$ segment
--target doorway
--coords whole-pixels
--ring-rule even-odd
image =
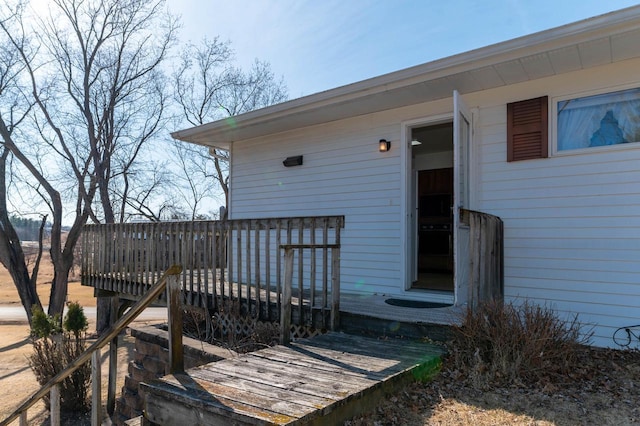
[[[454,219],[453,215],[454,191],[454,178],[453,121],[411,128],[411,146],[413,209],[414,268],[411,288],[435,292],[452,293],[454,289]]]

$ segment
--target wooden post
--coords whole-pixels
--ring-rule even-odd
[[[60,426],[60,399],[59,384],[56,384],[51,388],[50,393],[50,422],[51,426]]]
[[[24,411],[20,413],[19,426],[28,426],[27,415],[27,411]]]
[[[51,415],[51,426],[60,426],[60,384],[57,384],[51,388],[51,392],[49,392],[50,405]]]
[[[281,309],[280,326],[281,326],[280,333],[280,342],[283,346],[290,342],[291,321],[291,311],[292,289],[293,267],[294,248],[287,246],[289,247],[285,247],[285,262],[284,283],[283,288]]]
[[[182,308],[179,279],[177,275],[168,276],[167,283],[167,301],[169,329],[169,374],[184,372],[184,361],[182,339],[182,330],[183,324],[182,313]]]
[[[332,264],[331,268],[332,272],[332,290],[331,292],[332,298],[330,318],[331,324],[331,330],[333,331],[337,330],[340,324],[340,282],[341,278],[340,265],[340,251],[341,249],[340,230],[343,225],[342,219],[338,219],[335,229],[335,243],[336,247],[332,248]]]
[[[91,422],[92,426],[101,424],[101,374],[101,370],[100,349],[96,349],[92,354],[91,370],[92,378],[92,403]],[[53,388],[57,388],[57,385]]]
[[[332,248],[331,285],[331,299],[330,326],[332,331],[336,331],[339,327],[340,317],[339,319],[340,301],[340,246]]]
[[[117,352],[118,348],[118,335],[110,341],[109,348],[109,370],[107,396],[107,413],[111,416],[115,410],[115,404],[116,384],[117,374],[118,356]],[[110,305],[111,311],[110,315],[111,323],[111,327],[118,320],[119,296],[113,296]]]

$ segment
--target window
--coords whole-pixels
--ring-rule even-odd
[[[557,152],[640,142],[640,88],[626,90],[578,98],[557,101]]]

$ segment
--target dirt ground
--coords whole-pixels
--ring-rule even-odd
[[[443,426],[466,425],[488,426],[492,425],[543,426],[560,425],[565,426],[582,425],[605,426],[640,425],[640,352],[585,348],[574,372],[557,383],[526,385],[515,383],[509,386],[476,389],[465,383],[459,372],[447,369],[445,360],[444,369],[429,383],[415,383],[381,401],[375,413],[347,422],[349,426],[390,425],[406,425],[410,426],[433,425]]]

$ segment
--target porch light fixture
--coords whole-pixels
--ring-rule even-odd
[[[301,155],[297,156],[288,157],[283,161],[283,165],[286,167],[290,167],[302,165],[303,163],[303,157],[304,156]]]
[[[379,142],[379,152],[385,152],[389,151],[391,146],[391,142],[386,140],[387,139],[380,139]]]

